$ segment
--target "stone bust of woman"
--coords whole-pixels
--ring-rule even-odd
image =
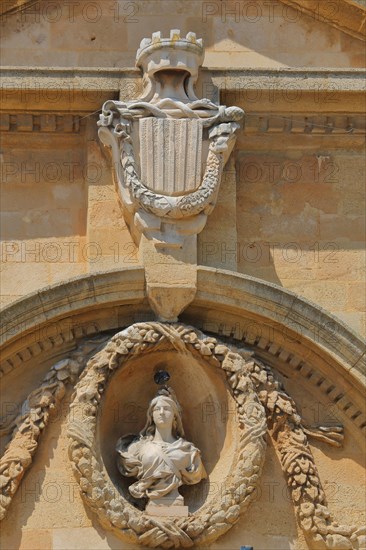
[[[188,508],[183,506],[183,498],[178,491],[178,487],[184,484],[196,484],[206,477],[206,472],[202,463],[200,451],[191,443],[185,440],[181,414],[181,409],[173,391],[169,388],[164,388],[153,398],[148,407],[146,424],[138,436],[124,436],[118,440],[116,448],[118,454],[117,465],[122,475],[134,477],[138,480],[129,487],[130,494],[136,498],[149,497],[149,502],[146,508],[147,513],[154,513],[159,507],[159,515],[188,515]],[[182,507],[181,512],[177,511],[177,507]]]

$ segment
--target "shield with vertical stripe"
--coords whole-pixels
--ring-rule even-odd
[[[168,195],[182,195],[192,192],[199,187],[201,180],[202,150],[202,121],[198,119],[180,119],[147,117],[139,120],[140,170],[141,182],[152,191]]]

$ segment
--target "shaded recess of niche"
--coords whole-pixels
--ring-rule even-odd
[[[236,446],[235,411],[235,404],[222,371],[207,364],[201,359],[174,351],[154,351],[127,361],[111,378],[104,395],[98,419],[98,444],[106,472],[117,490],[128,500],[139,508],[144,507],[145,502],[133,500],[128,491],[128,486],[134,482],[134,478],[124,478],[117,469],[115,448],[117,440],[123,435],[136,434],[144,427],[146,420],[146,412],[150,401],[156,394],[158,388],[153,379],[154,373],[159,369],[167,370],[171,376],[169,384],[174,390],[183,410],[183,423],[186,439],[199,448],[202,454],[202,459],[209,478],[196,485],[180,487],[180,491],[192,513],[201,507],[207,499],[218,498],[218,491],[226,476],[232,469]]]

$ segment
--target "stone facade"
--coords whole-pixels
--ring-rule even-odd
[[[135,248],[118,210],[110,170],[97,142],[95,120],[90,112],[100,109],[104,100],[111,97],[136,98],[141,90],[138,70],[133,69],[135,52],[141,37],[152,33],[154,17],[163,18],[159,30],[171,29],[177,8],[181,32],[196,31],[206,44],[205,68],[197,88],[199,95],[217,100],[219,92],[222,103],[239,105],[246,110],[246,123],[239,136],[232,165],[227,168],[215,217],[218,222],[210,221],[199,238],[199,263],[256,276],[290,289],[332,311],[359,333],[365,334],[364,299],[360,290],[363,279],[363,148],[364,144],[363,89],[364,43],[345,25],[338,29],[343,13],[353,14],[347,2],[339,2],[334,18],[338,25],[316,13],[312,16],[286,2],[271,9],[259,3],[256,10],[246,2],[200,3],[199,9],[186,2],[135,2],[130,5],[104,2],[94,8],[86,2],[68,8],[46,4],[26,5],[22,11],[3,15],[3,65],[8,65],[3,78],[4,113],[2,120],[4,150],[2,216],[4,226],[2,256],[5,276],[1,297],[4,305],[43,286],[92,271],[139,263]],[[69,28],[69,43],[61,44],[59,38]],[[329,18],[334,7],[328,5]]]
[[[177,540],[187,532],[196,548],[234,549],[247,544],[255,549],[365,548],[364,445],[361,436],[366,430],[364,352],[361,336],[366,333],[364,252],[365,26],[366,11],[361,2],[285,0],[273,2],[156,0],[77,2],[10,0],[2,5],[2,189],[1,298],[3,305],[3,398],[2,450],[11,440],[0,473],[4,491],[0,504],[7,513],[2,523],[2,547],[35,550],[96,548],[137,548],[136,539],[122,538],[83,503],[72,469],[81,457],[68,460],[70,413],[74,387],[89,358],[118,332],[137,323],[153,322],[163,300],[173,311],[160,316],[200,330],[271,372],[284,387],[306,426],[344,426],[343,447],[328,447],[325,441],[308,441],[324,495],[331,519],[319,534],[289,494],[281,449],[271,427],[261,478],[252,483],[255,489],[249,509],[227,511],[234,527],[222,527],[222,537],[201,538],[183,525]],[[97,118],[106,100],[131,102],[140,98],[145,86],[134,59],[141,40],[160,30],[163,37],[178,26],[183,36],[192,31],[204,41],[205,57],[194,92],[218,105],[237,106],[246,112],[232,153],[224,169],[215,207],[189,247],[169,254],[152,246],[149,238],[138,241],[120,203],[114,181],[115,163],[98,139]],[[162,362],[172,366],[183,411],[189,408],[191,394],[203,430],[191,429],[190,441],[200,440],[204,427],[217,434],[212,442],[202,439],[203,457],[214,456],[208,496],[225,504],[222,485],[241,434],[234,415],[235,398],[229,403],[224,378],[207,371],[200,358],[188,361],[175,350],[158,349],[146,368],[149,373]],[[110,385],[106,399],[114,413],[104,417],[100,430],[116,438],[119,422],[127,426],[151,397],[146,390],[119,398]],[[144,372],[137,358],[134,385],[144,385]],[[148,175],[149,150],[145,150],[141,170]],[[202,174],[196,169],[188,191],[193,191]],[[187,492],[189,503],[199,502],[198,493]],[[170,547],[161,532],[156,547]],[[123,372],[115,376],[122,386],[129,383]],[[33,427],[26,445],[21,434],[28,432],[30,422]],[[207,388],[202,401],[194,387]],[[170,121],[164,131],[175,132]],[[224,523],[218,515],[212,525]],[[345,528],[330,527],[332,520]]]

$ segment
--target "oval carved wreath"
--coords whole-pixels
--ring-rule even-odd
[[[211,542],[227,531],[249,505],[259,479],[265,455],[267,423],[265,410],[258,397],[250,376],[251,361],[247,361],[228,347],[190,327],[179,325],[165,325],[158,323],[138,323],[115,335],[103,349],[89,361],[77,385],[71,411],[68,435],[71,439],[69,454],[83,497],[88,505],[96,512],[103,526],[142,545],[163,548],[186,548],[199,544]],[[181,353],[198,355],[214,368],[223,369],[236,404],[238,441],[234,456],[235,471],[229,472],[223,484],[225,488],[220,499],[212,497],[206,501],[200,509],[186,518],[154,518],[140,511],[128,502],[114,486],[106,473],[96,444],[97,414],[103,392],[117,370],[122,368],[128,359],[149,351],[154,351],[168,344],[171,349]]]
[[[103,526],[142,545],[158,548],[187,548],[197,544],[210,543],[227,531],[249,505],[257,486],[263,465],[266,445],[266,430],[270,433],[284,473],[299,525],[310,543],[321,549],[361,550],[366,547],[366,528],[339,524],[328,510],[326,498],[307,438],[311,437],[338,447],[343,443],[343,427],[307,427],[298,413],[295,402],[287,393],[270,368],[254,358],[251,351],[231,348],[191,327],[157,323],[138,323],[116,334],[103,349],[90,360],[79,379],[71,409],[69,428],[70,443],[69,454],[84,500],[97,514]],[[187,518],[169,518],[161,520],[150,517],[133,506],[121,495],[106,474],[96,443],[97,414],[103,392],[116,370],[122,368],[127,359],[162,348],[202,357],[208,365],[223,370],[238,410],[236,416],[238,440],[233,459],[235,466],[223,482],[225,489],[220,499],[209,498],[201,508]]]

